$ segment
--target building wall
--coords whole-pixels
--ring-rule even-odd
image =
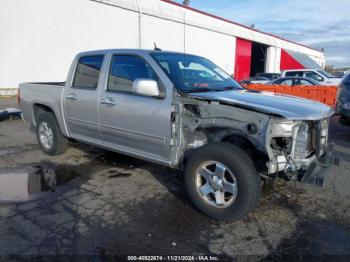
[[[267,48],[266,67],[266,72],[271,73],[278,73],[280,72],[281,56],[281,48],[271,46]]]
[[[75,54],[82,51],[105,48],[138,48],[138,13],[131,12],[90,1],[82,0],[2,0],[0,4],[0,73],[0,87],[8,87],[17,86],[19,82],[36,81],[64,81]]]
[[[192,26],[185,26],[185,52],[198,55],[203,56],[213,61],[217,64],[223,69],[230,74],[234,74],[234,70],[235,62],[236,38],[234,37],[203,29]]]
[[[197,54],[207,57],[231,74],[235,73],[236,36],[247,40],[260,42],[277,48],[276,54],[271,50],[268,58],[267,67],[269,71],[278,71],[279,67],[273,66],[279,62],[278,49],[283,48],[295,51],[303,52],[311,56],[320,63],[324,63],[324,53],[264,34],[209,15],[162,0],[23,0],[0,0],[0,87],[16,87],[20,82],[37,81],[64,81],[71,62],[78,52],[97,49],[118,48],[137,48],[154,49],[154,44],[163,49]]]
[[[184,28],[183,24],[179,23],[175,23],[171,21],[151,16],[143,15],[141,19],[142,22],[141,27],[141,48],[146,49],[153,49],[155,44],[158,48],[169,50],[181,52],[185,52],[185,45],[184,38],[185,40]],[[116,42],[115,48],[118,48],[118,44]]]

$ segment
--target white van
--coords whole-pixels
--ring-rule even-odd
[[[342,78],[335,77],[332,75],[328,73],[323,70],[317,69],[298,69],[294,70],[284,70],[282,73],[282,77],[305,77],[313,79],[320,83],[320,85],[339,85],[342,79]]]

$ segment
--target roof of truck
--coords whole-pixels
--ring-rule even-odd
[[[143,49],[102,49],[100,50],[95,50],[80,52],[79,55],[93,54],[100,53],[109,53],[118,52],[129,53],[127,52],[134,53],[152,53],[150,52],[154,53],[159,52],[159,53],[163,52],[166,53],[170,53],[185,54],[182,52],[171,51],[165,50],[161,50]]]

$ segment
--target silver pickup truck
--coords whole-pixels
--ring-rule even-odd
[[[274,179],[278,176],[289,179],[323,185],[324,167],[331,163],[327,145],[329,119],[335,111],[323,104],[294,97],[244,89],[226,73],[212,62],[199,56],[173,52],[142,50],[120,50],[116,49],[87,52],[78,54],[73,62],[66,83],[24,83],[19,86],[21,110],[25,119],[35,127],[40,146],[46,154],[57,155],[65,152],[70,139],[118,152],[184,171],[185,183],[190,197],[196,206],[206,215],[219,220],[236,220],[241,218],[254,208],[260,197],[262,179]]]

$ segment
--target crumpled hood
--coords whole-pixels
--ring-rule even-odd
[[[324,104],[310,100],[286,95],[276,94],[269,92],[263,92],[247,90],[232,90],[230,91],[212,92],[190,93],[189,95],[195,98],[208,100],[221,102],[227,104],[238,106],[264,113],[281,116],[289,120],[317,120],[329,117],[335,113],[333,109]]]

